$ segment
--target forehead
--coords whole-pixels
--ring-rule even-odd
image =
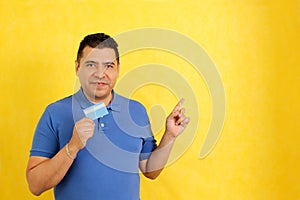
[[[86,46],[83,50],[83,55],[81,59],[82,61],[87,60],[92,60],[105,61],[103,60],[109,61],[113,61],[117,58],[116,57],[114,49],[110,48],[101,48],[101,49],[89,47],[90,46]]]

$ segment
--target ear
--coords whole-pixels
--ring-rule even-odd
[[[117,71],[119,75],[120,69],[120,63],[117,63]]]
[[[76,74],[77,76],[78,72],[80,65],[76,59],[75,62],[75,69]]]

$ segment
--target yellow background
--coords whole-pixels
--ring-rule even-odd
[[[207,91],[203,86],[203,80],[190,79],[191,86],[195,91],[199,100],[201,114],[197,136],[189,148],[180,159],[169,165],[157,180],[151,181],[141,178],[141,199],[214,199],[253,199],[261,200],[270,199],[275,200],[279,199],[300,200],[300,128],[299,123],[300,41],[300,2],[296,0],[281,1],[257,0],[217,0],[199,0],[182,1],[176,0],[88,1],[81,0],[75,1],[32,1],[2,0],[0,4],[1,27],[0,36],[0,58],[1,62],[0,81],[0,112],[1,116],[0,125],[0,199],[53,199],[52,191],[48,191],[37,198],[30,194],[25,177],[25,170],[33,134],[36,124],[47,104],[73,93],[76,77],[74,71],[74,61],[79,43],[85,34],[103,31],[113,36],[128,30],[145,27],[161,27],[177,31],[192,38],[203,47],[214,61],[221,75],[226,93],[226,119],[221,137],[211,154],[204,159],[199,159],[199,152],[209,125],[210,113],[210,104]],[[137,65],[150,62],[154,55],[157,63],[165,57],[157,52],[152,54],[150,50],[139,54],[130,55],[122,61],[122,71],[120,78]],[[169,104],[161,95],[161,89],[150,86],[143,89],[152,91],[158,102]],[[179,61],[165,64],[171,65],[188,79],[192,71],[182,69]],[[138,91],[134,96],[149,108],[149,101],[143,98],[143,91]]]

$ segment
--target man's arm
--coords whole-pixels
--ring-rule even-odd
[[[67,152],[66,146],[59,151],[55,156],[51,158],[47,158],[38,156],[31,156],[29,159],[26,171],[26,176],[30,191],[35,195],[39,195],[45,191],[57,185],[63,178],[71,166],[73,162],[72,157],[75,158],[79,150],[83,148],[86,144],[86,142],[94,133],[94,122],[87,118],[83,118],[75,124],[72,137],[68,144],[68,149],[71,156]]]
[[[31,156],[29,159],[26,171],[26,175],[30,191],[35,195],[39,195],[45,191],[57,185],[62,179],[65,175],[72,164],[73,160],[67,156],[65,146],[51,159],[45,157],[35,156]],[[75,155],[75,154],[70,151],[71,155]]]
[[[175,141],[177,137],[178,136],[183,132],[189,122],[189,118],[187,118],[184,114],[185,110],[181,107],[184,101],[182,98],[167,118],[166,123],[166,129],[164,134],[158,147],[153,151],[148,159],[140,161],[140,169],[146,177],[150,178],[151,179],[155,179],[160,174],[167,162],[171,151]]]

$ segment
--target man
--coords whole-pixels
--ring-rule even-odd
[[[184,109],[181,108],[183,100],[178,103],[166,121],[166,129],[158,147],[151,131],[148,117],[145,108],[139,103],[121,96],[113,91],[120,69],[118,46],[114,39],[103,33],[87,35],[80,44],[75,65],[76,73],[81,84],[80,90],[73,95],[51,104],[47,107],[38,124],[35,132],[27,168],[26,175],[30,190],[35,195],[39,195],[45,191],[54,187],[55,200],[77,200],[81,199],[88,200],[103,199],[107,200],[114,199],[135,200],[139,199],[139,169],[148,178],[155,179],[160,173],[166,164],[176,137],[181,134],[189,122],[189,118],[184,115]],[[85,110],[101,102],[105,104],[106,114],[93,120],[85,116]]]

